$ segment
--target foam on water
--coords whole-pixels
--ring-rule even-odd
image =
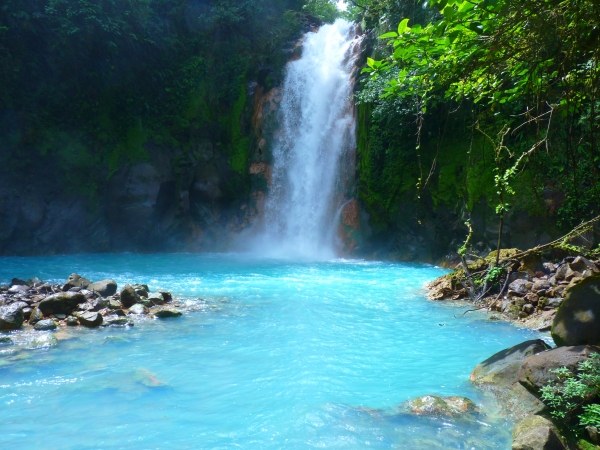
[[[379,262],[333,260],[319,263],[297,263],[255,259],[239,255],[199,255],[191,254],[149,255],[119,254],[0,259],[0,282],[7,282],[13,276],[63,280],[73,271],[92,279],[112,277],[122,286],[127,282],[147,282],[152,289],[165,288],[201,307],[179,319],[165,321],[147,320],[130,329],[83,330],[54,348],[11,354],[9,346],[0,348],[1,448],[275,448],[415,448],[509,448],[510,425],[488,414],[469,421],[419,418],[397,412],[400,404],[411,397],[427,394],[466,395],[485,406],[486,401],[469,386],[468,375],[475,364],[498,350],[537,335],[472,314],[462,317],[462,308],[428,301],[423,296],[423,284],[443,271],[432,266]]]

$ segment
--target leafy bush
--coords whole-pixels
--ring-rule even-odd
[[[580,363],[575,373],[565,367],[556,369],[552,372],[557,376],[557,380],[543,387],[541,391],[541,398],[550,410],[550,415],[560,423],[566,426],[574,425],[576,433],[586,426],[600,427],[600,353],[593,353],[587,360]]]

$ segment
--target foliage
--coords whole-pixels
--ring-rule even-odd
[[[213,157],[217,166],[233,166],[234,181],[241,181],[250,147],[249,110],[247,103],[248,87],[251,81],[270,86],[279,81],[287,56],[285,49],[288,42],[298,36],[303,25],[301,0],[223,0],[190,2],[185,0],[5,0],[0,6],[0,124],[2,164],[8,175],[21,173],[16,168],[26,166],[31,174],[53,172],[57,188],[78,190],[87,185],[91,192],[103,192],[101,187],[121,166],[150,158],[149,148],[159,147],[172,155],[174,166],[176,155],[193,153],[207,140],[220,150]],[[83,176],[73,175],[85,169]]]
[[[541,388],[541,397],[545,404],[549,407],[551,416],[564,425],[575,425],[581,429],[588,425],[600,426],[600,353],[593,353],[584,361],[579,363],[575,374],[566,367],[553,370],[557,380]]]
[[[303,10],[309,14],[319,19],[324,22],[329,23],[334,22],[337,17],[339,17],[340,13],[335,5],[332,0],[307,0],[305,5],[303,6]]]
[[[383,157],[382,164],[394,162],[397,166],[414,165],[417,173],[410,193],[425,209],[445,205],[453,208],[456,222],[476,208],[483,212],[481,199],[501,220],[520,210],[552,220],[564,231],[599,213],[600,195],[597,180],[600,173],[598,134],[600,74],[600,36],[595,18],[600,14],[600,5],[596,1],[534,0],[432,0],[417,7],[414,3],[377,0],[358,0],[351,3],[367,17],[370,11],[387,11],[394,5],[401,6],[405,17],[398,20],[392,30],[382,31],[371,57],[367,58],[358,101],[369,106],[371,114],[359,131],[359,155],[377,150]],[[400,189],[400,180],[385,188],[389,193]],[[360,133],[368,133],[369,139],[361,138]]]

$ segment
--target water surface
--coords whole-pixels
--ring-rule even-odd
[[[146,255],[120,254],[17,258],[0,258],[0,282],[8,282],[12,276],[62,281],[73,271],[93,280],[112,277],[122,286],[128,282],[146,282],[151,289],[166,288],[198,308],[179,319],[143,321],[128,329],[110,328],[77,332],[74,338],[60,342],[57,347],[13,353],[12,347],[0,347],[1,448],[195,448],[246,449],[317,448],[346,449],[377,448],[421,449],[438,448],[510,448],[510,424],[489,414],[467,421],[418,418],[399,413],[398,407],[408,399],[423,394],[467,395],[485,407],[484,400],[470,387],[467,377],[475,364],[498,350],[536,336],[533,332],[490,321],[479,315],[461,315],[463,308],[425,300],[423,284],[444,272],[432,266],[395,263],[338,260],[318,263],[259,260],[240,255],[204,255],[190,254]]]

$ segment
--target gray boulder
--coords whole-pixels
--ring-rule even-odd
[[[6,331],[19,329],[23,325],[24,317],[21,306],[19,302],[8,305],[0,307],[0,331]]]
[[[110,279],[106,279],[89,284],[87,287],[88,290],[95,291],[103,297],[112,296],[117,292],[117,284],[114,280]]]
[[[161,305],[165,303],[165,300],[162,293],[158,292],[154,293],[152,293],[148,295],[147,299],[150,303],[150,306],[157,305]]]
[[[600,345],[600,275],[596,275],[587,278],[575,285],[568,288],[565,299],[558,309],[552,325],[551,334],[557,345]]]
[[[531,392],[538,393],[542,387],[546,385],[550,382],[556,380],[556,375],[551,371],[564,366],[574,371],[578,364],[588,358],[591,353],[600,352],[600,347],[590,346],[580,346],[568,347],[564,346],[549,350],[527,357],[520,368],[518,376],[519,382]]]
[[[566,450],[567,448],[563,443],[559,434],[555,426],[547,419],[538,415],[531,415],[518,422],[513,432],[513,437],[512,450]]]
[[[140,301],[140,297],[132,286],[126,285],[122,290],[120,294],[120,301],[123,307],[129,308]]]
[[[34,324],[44,318],[43,314],[38,307],[36,307],[32,309],[29,319],[29,324]]]
[[[102,315],[97,312],[89,311],[81,312],[75,315],[78,319],[80,324],[86,327],[92,328],[97,327],[101,325],[103,321]]]
[[[126,326],[133,326],[134,322],[130,319],[122,316],[114,315],[104,316],[103,326],[115,326],[119,327]]]
[[[35,330],[42,331],[53,330],[57,328],[57,326],[54,320],[50,319],[44,319],[35,323],[34,328]]]
[[[84,303],[86,299],[84,295],[78,292],[62,292],[46,297],[39,303],[38,307],[45,316],[52,314],[70,314],[80,303]]]

